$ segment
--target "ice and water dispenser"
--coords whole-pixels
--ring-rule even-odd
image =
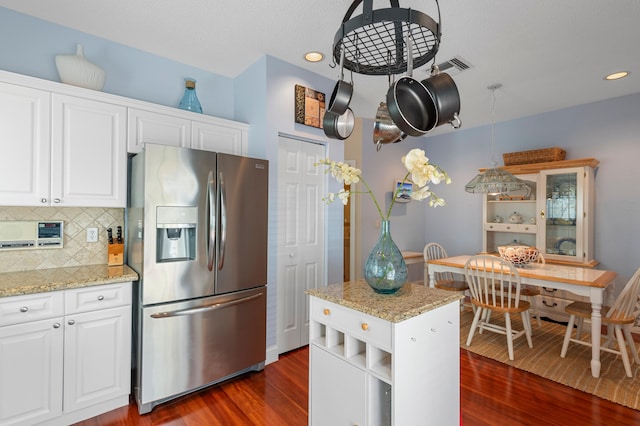
[[[180,207],[158,206],[156,218],[157,262],[168,262],[190,260],[195,260],[196,254],[197,211],[197,207]]]

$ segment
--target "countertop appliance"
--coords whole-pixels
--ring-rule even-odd
[[[268,161],[264,160],[177,147],[146,144],[143,152],[131,158],[129,206],[127,210],[128,264],[141,275],[135,293],[134,349],[135,353],[134,393],[140,414],[148,413],[158,404],[184,394],[252,370],[263,370],[266,356],[266,318]]]

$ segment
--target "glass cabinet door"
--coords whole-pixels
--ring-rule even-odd
[[[543,247],[545,256],[549,258],[561,260],[574,261],[583,257],[582,240],[582,230],[584,214],[583,199],[583,192],[584,172],[582,168],[571,168],[573,169],[551,170],[541,171],[541,181],[539,185],[539,194],[540,200],[544,200],[544,210],[541,211],[539,228],[541,228],[539,245]]]

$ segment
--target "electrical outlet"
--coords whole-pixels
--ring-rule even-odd
[[[98,228],[87,228],[86,241],[89,242],[97,242],[98,240]]]

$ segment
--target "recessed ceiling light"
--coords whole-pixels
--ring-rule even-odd
[[[305,54],[304,59],[310,62],[318,62],[322,60],[323,60],[324,56],[322,53],[314,51]]]
[[[615,80],[620,79],[629,75],[629,72],[625,71],[619,71],[621,72],[617,72],[607,75],[605,78],[605,80]]]

